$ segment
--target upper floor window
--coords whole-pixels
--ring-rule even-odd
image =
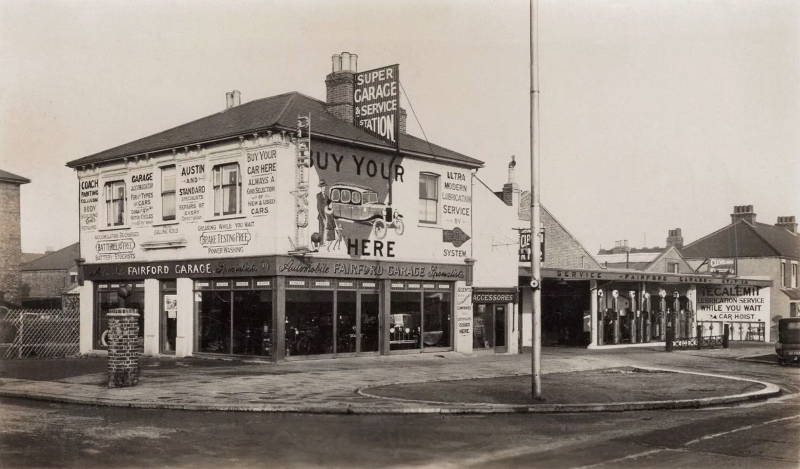
[[[171,220],[175,220],[176,216],[176,183],[176,165],[172,165],[161,168],[161,187],[162,209],[162,220],[166,221]]]
[[[679,271],[679,264],[676,262],[667,262],[667,273],[678,273]]]
[[[796,264],[792,264],[791,269],[791,288],[797,288],[798,286],[798,265]]]
[[[438,220],[438,184],[439,176],[433,174],[421,173],[419,181],[419,221],[425,223],[430,223],[435,224]]]
[[[241,181],[238,163],[231,163],[213,167],[213,174],[214,206],[214,215],[228,215],[241,213]]]
[[[107,226],[119,226],[125,224],[125,206],[126,198],[125,185],[124,181],[115,181],[111,182],[107,182],[104,187],[104,191],[106,206]]]
[[[781,271],[780,275],[781,279],[781,287],[786,287],[786,263],[782,261],[781,266]]]

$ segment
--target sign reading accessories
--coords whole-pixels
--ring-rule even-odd
[[[370,134],[382,140],[393,147],[398,148],[399,120],[399,65],[392,65],[382,68],[356,73],[354,77],[354,121],[355,125]]]
[[[474,288],[472,295],[472,303],[517,303],[517,291],[514,289],[484,289]]]

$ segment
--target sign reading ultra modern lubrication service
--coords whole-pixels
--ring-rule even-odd
[[[697,287],[697,321],[768,322],[770,313],[770,291],[769,287],[732,285],[703,285]]]
[[[356,126],[394,147],[398,147],[399,121],[399,65],[392,65],[382,68],[356,73],[354,77],[354,122]]]

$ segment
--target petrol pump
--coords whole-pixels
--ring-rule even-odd
[[[665,299],[666,295],[666,291],[660,288],[659,293],[660,298],[659,302],[658,323],[658,336],[661,341],[666,341],[666,325],[667,321],[666,301]]]
[[[687,313],[687,337],[691,338],[695,338],[695,329],[694,312],[692,309],[692,301],[687,301],[686,311]]]
[[[619,320],[620,316],[619,311],[619,292],[615,289],[612,293],[613,300],[612,305],[613,309],[612,316],[613,338],[613,342],[615,345],[620,343],[620,327]]]
[[[636,305],[636,291],[629,291],[631,304],[629,322],[630,339],[630,343],[637,343],[638,339],[637,335],[640,328],[638,322],[639,322],[640,312]]]
[[[680,297],[679,291],[675,290],[673,294],[674,301],[673,302],[672,327],[674,332],[674,338],[678,338],[678,335],[681,330],[680,327],[680,318],[681,314],[679,297]]]
[[[645,292],[642,300],[643,304],[643,341],[646,343],[650,343],[652,331],[651,318],[650,292]]]
[[[606,310],[604,302],[604,293],[602,289],[598,289],[597,292],[598,306],[597,304],[598,318],[598,325],[597,323],[598,332],[597,337],[598,345],[603,345],[605,342],[605,329],[604,324],[605,322]]]

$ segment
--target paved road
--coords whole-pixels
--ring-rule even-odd
[[[773,382],[784,387],[789,394],[768,402],[736,407],[699,410],[587,414],[451,416],[426,415],[356,416],[159,411],[65,405],[9,399],[1,400],[0,466],[5,467],[428,467],[458,468],[531,467],[560,468],[595,467],[719,467],[800,468],[800,368],[779,368],[771,363],[746,362],[702,356],[692,357],[692,369],[739,375]],[[674,358],[662,353],[651,365],[674,366]]]

